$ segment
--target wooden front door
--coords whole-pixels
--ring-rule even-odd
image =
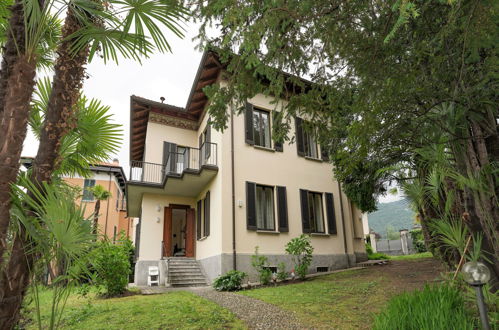
[[[163,245],[162,249],[163,253],[163,257],[171,257],[172,255],[172,234],[171,236],[172,230],[172,208],[170,207],[165,207],[164,212],[164,220],[163,241]]]
[[[195,255],[195,210],[191,208],[189,208],[188,210],[187,208],[186,227],[186,232],[185,245],[186,257],[194,257]]]

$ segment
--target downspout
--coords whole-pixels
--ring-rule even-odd
[[[231,133],[231,178],[232,200],[232,239],[233,261],[233,270],[237,270],[237,264],[236,260],[237,256],[236,251],[236,230],[235,225],[236,227],[235,210],[235,179],[234,156],[234,131],[233,108],[231,102],[231,113],[230,117]]]
[[[344,252],[346,256],[347,268],[350,268],[350,264],[349,260],[347,244],[346,232],[346,228],[344,216],[344,212],[343,201],[341,184],[338,180],[338,185],[340,200],[340,206],[342,222],[343,239],[344,247]]]
[[[106,213],[105,229],[104,233],[107,238],[107,227],[108,223],[109,205],[109,197],[106,202],[107,202]],[[109,179],[108,188],[108,192],[110,192],[111,186],[111,168],[109,168]]]

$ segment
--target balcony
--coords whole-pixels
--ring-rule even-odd
[[[204,188],[211,179],[215,176],[218,171],[217,158],[217,144],[205,142],[200,148],[180,147],[174,152],[170,152],[165,160],[164,164],[151,163],[140,161],[131,161],[129,180],[127,184],[128,215],[132,217],[136,217],[140,216],[140,208],[143,194],[148,193],[192,197],[196,197]]]

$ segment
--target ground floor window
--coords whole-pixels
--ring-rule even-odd
[[[274,207],[274,198],[273,187],[260,185],[256,185],[256,210],[257,230],[267,230],[271,231],[275,230]]]
[[[322,203],[322,193],[308,192],[309,215],[310,227],[312,233],[325,233],[324,226],[323,206]]]

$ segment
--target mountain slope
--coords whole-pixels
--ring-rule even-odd
[[[396,231],[403,229],[411,229],[413,226],[415,213],[410,208],[407,200],[403,199],[397,201],[388,203],[378,203],[378,211],[368,214],[369,228],[386,237],[386,229],[391,226]]]

